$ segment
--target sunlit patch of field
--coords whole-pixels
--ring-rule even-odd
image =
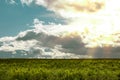
[[[0,80],[120,80],[120,60],[114,59],[0,59]]]

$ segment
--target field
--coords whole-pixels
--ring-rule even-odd
[[[0,80],[120,80],[120,60],[111,59],[65,59],[46,59],[48,60],[42,59],[0,59]]]

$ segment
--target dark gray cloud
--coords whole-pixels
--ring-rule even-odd
[[[82,54],[83,55],[87,54],[86,53],[87,48],[85,48],[85,45],[82,41],[80,36],[75,36],[71,37],[71,36],[60,37],[52,35],[50,35],[43,33],[44,32],[38,33],[36,34],[35,32],[31,31],[29,31],[25,36],[21,37],[17,37],[16,40],[18,41],[22,40],[27,41],[25,40],[30,40],[34,39],[38,41],[37,47],[38,46],[54,48],[56,45],[61,45],[62,50],[60,50],[67,53],[71,53],[81,55]]]

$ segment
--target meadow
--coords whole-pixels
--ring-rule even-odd
[[[0,59],[0,80],[120,80],[120,60],[114,59]]]

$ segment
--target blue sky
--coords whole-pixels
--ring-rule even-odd
[[[56,17],[54,13],[51,11],[49,11],[45,8],[41,6],[37,6],[33,4],[34,5],[26,6],[28,5],[24,5],[18,0],[17,0],[15,4],[10,4],[9,1],[10,0],[6,1],[8,0],[4,1],[6,0],[0,0],[0,37],[7,36],[13,36],[17,35],[20,31],[23,31],[31,28],[30,26],[34,25],[33,24],[33,19],[36,18],[37,18],[47,23],[44,24],[47,24],[49,22],[62,23],[62,20],[58,17]]]

